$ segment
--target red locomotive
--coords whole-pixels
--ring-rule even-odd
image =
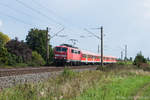
[[[101,56],[100,58],[101,55],[94,53],[89,52],[87,51],[81,50],[76,47],[74,47],[70,45],[66,44],[61,44],[63,45],[57,46],[54,48],[54,61],[56,65],[62,65],[67,64],[74,65],[89,64],[100,64],[101,62],[101,58],[100,60]],[[116,63],[117,62],[117,58],[116,57],[108,56],[104,56],[103,59],[104,64],[112,63]]]

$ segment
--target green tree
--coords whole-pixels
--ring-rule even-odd
[[[150,61],[150,58],[148,57],[147,56],[147,61]]]
[[[147,61],[144,57],[141,52],[137,54],[134,60],[134,65],[137,65],[139,68],[142,63],[147,63]]]
[[[18,39],[16,38],[12,40],[7,43],[5,47],[7,48],[8,52],[12,54],[17,56],[16,62],[19,63],[26,63],[32,59],[32,50],[22,41],[18,41]]]
[[[32,29],[31,29],[28,34],[26,38],[26,42],[29,47],[34,51],[37,51],[45,60],[46,58],[46,30]]]
[[[132,61],[132,57],[130,57],[129,61]]]
[[[7,56],[8,54],[7,49],[1,46],[0,47],[0,65],[8,64],[7,63],[8,59]]]
[[[9,37],[1,32],[0,33],[0,65],[4,65],[8,63],[8,54],[7,49],[3,46],[11,39]]]
[[[6,35],[1,32],[0,33],[0,45],[3,46],[11,39]]]
[[[35,51],[33,51],[32,54],[32,59],[30,63],[28,64],[31,66],[38,66],[45,65],[45,62],[41,55],[39,54]]]
[[[39,53],[44,59],[46,62],[46,32],[48,31],[44,30],[36,29],[31,29],[28,34],[26,38],[26,42],[29,47],[34,51],[38,51],[36,52]],[[51,47],[50,45],[49,47],[50,51],[50,55],[48,56],[50,56],[50,60],[52,60],[53,52],[52,48]]]

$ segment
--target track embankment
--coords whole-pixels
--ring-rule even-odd
[[[42,67],[38,68],[23,68],[7,69],[0,69],[0,89],[7,88],[14,86],[18,84],[33,83],[35,83],[43,81],[48,79],[52,77],[56,77],[57,75],[61,74],[64,69],[64,67]],[[73,67],[68,67],[68,68],[78,72],[88,70],[96,70],[97,67],[95,66],[86,66],[78,67],[80,66],[76,67],[75,66]]]
[[[48,67],[33,67],[19,68],[0,68],[0,77],[11,76],[21,75],[28,74],[34,74],[48,72],[62,71],[64,68],[63,66],[58,67],[52,66]],[[67,68],[72,69],[84,69],[93,68],[97,68],[97,66],[70,66],[72,67],[68,66]]]

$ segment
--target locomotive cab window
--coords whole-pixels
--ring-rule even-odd
[[[67,48],[62,48],[62,52],[67,52]]]
[[[78,51],[76,50],[73,51],[75,52],[73,53],[78,54]]]
[[[80,54],[80,51],[78,51],[78,54]]]
[[[72,48],[71,53],[80,54],[80,51],[78,51],[73,49]]]
[[[58,52],[67,52],[67,48],[58,47],[57,46],[55,50]]]
[[[72,48],[71,52],[74,53],[74,50]]]

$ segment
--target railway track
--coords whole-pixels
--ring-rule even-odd
[[[49,67],[34,67],[20,68],[0,68],[0,77],[11,76],[21,75],[28,74],[32,74],[41,73],[48,72],[61,71],[65,68],[63,67],[59,67],[51,66]],[[86,69],[91,68],[95,68],[98,66],[74,66],[72,67],[67,67],[70,69]]]

